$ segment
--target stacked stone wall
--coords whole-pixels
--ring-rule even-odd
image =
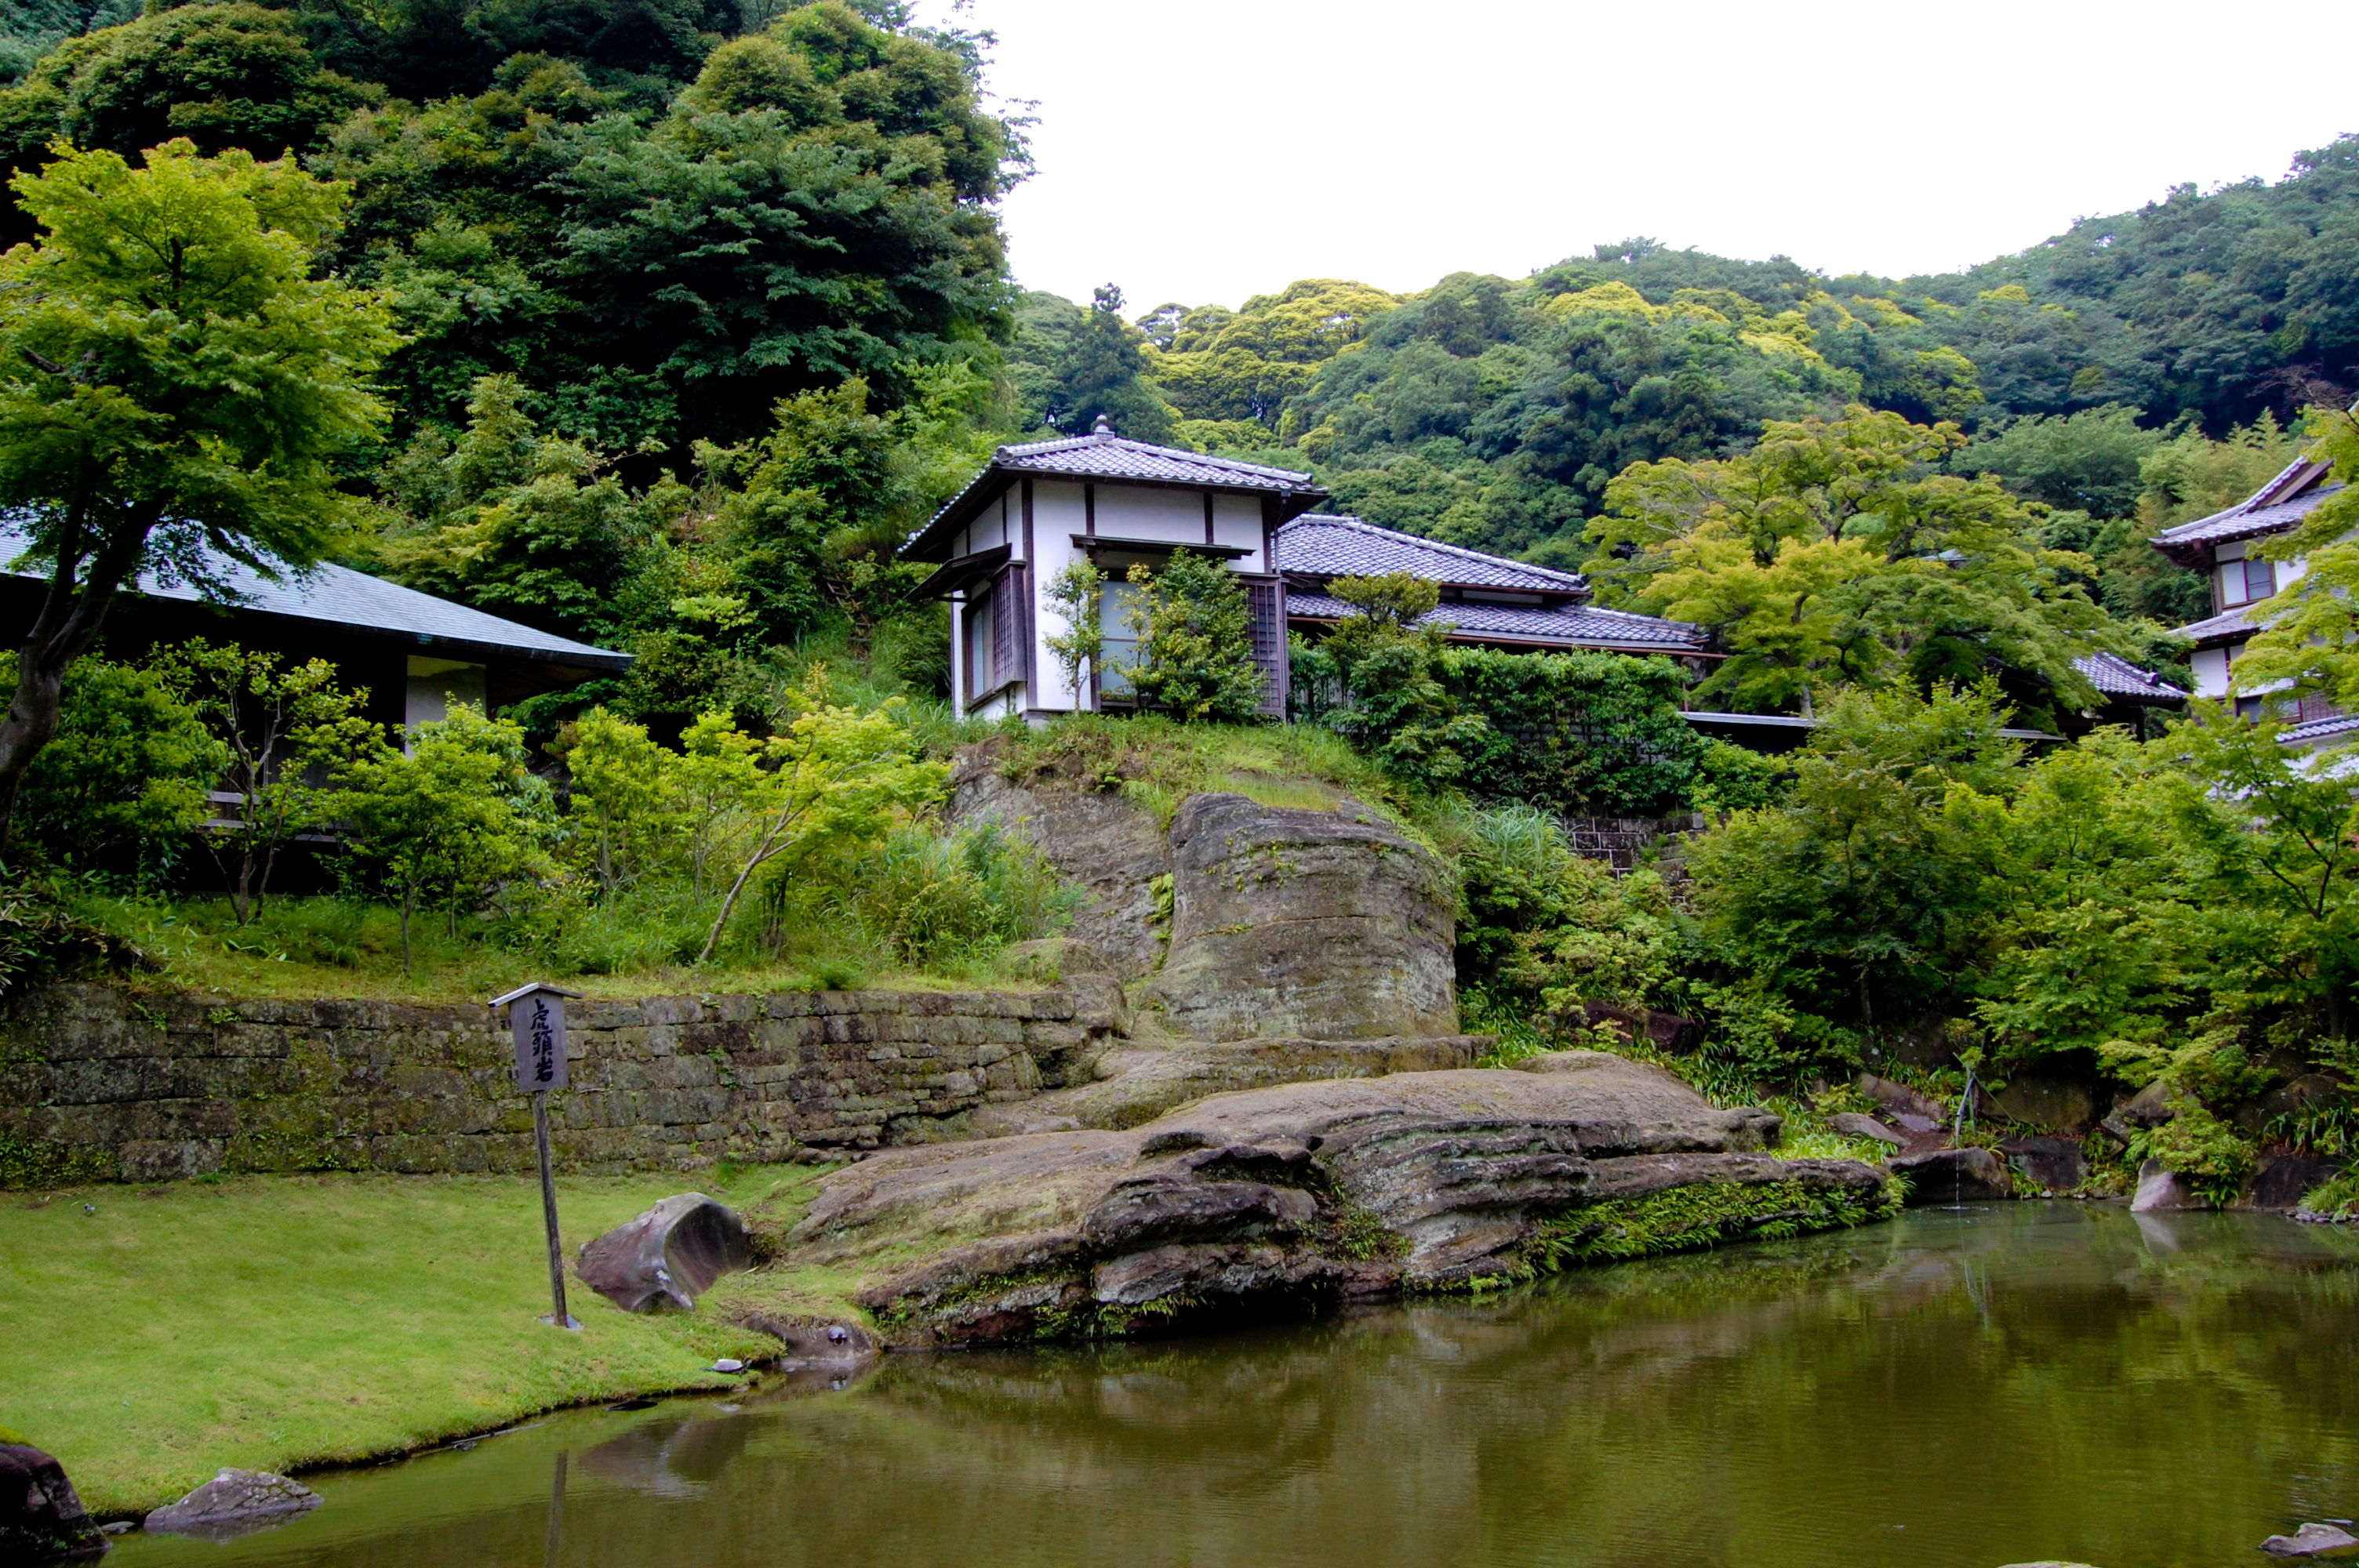
[[[533,1167],[530,1101],[513,1088],[510,1039],[487,1008],[343,1000],[246,1000],[136,993],[100,985],[60,985],[27,995],[0,1024],[0,1188],[95,1180],[145,1181],[225,1171],[513,1172]],[[569,1019],[571,1087],[551,1096],[552,1142],[569,1170],[692,1168],[723,1158],[761,1161],[819,1156],[954,1135],[969,1113],[1082,1076],[1113,1026],[1116,1001],[1076,992],[809,992],[573,1002]]]
[[[1707,827],[1704,816],[1695,814],[1659,818],[1570,817],[1563,820],[1571,849],[1582,857],[1608,862],[1618,873],[1636,868],[1658,844],[1668,840],[1667,850],[1675,849],[1677,841]]]

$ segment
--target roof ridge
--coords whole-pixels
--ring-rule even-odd
[[[1375,524],[1354,514],[1307,513],[1282,525],[1278,532],[1307,523],[1338,524],[1362,532],[1406,541],[1459,557],[1509,566],[1516,569],[1558,579],[1571,588],[1585,589],[1588,582],[1582,576],[1416,535]]]
[[[1163,446],[1110,433],[1093,433],[1033,443],[1003,445],[995,449],[995,456],[1034,457],[1066,451],[1115,448],[1229,470],[1307,482],[1313,477],[1307,471],[1288,470],[1175,447]]]

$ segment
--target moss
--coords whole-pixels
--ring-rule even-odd
[[[1873,1195],[1823,1188],[1797,1179],[1756,1184],[1699,1183],[1635,1197],[1606,1200],[1549,1221],[1528,1254],[1532,1268],[1543,1271],[1582,1263],[1620,1260],[1714,1247],[1739,1240],[1777,1239],[1893,1217],[1902,1205],[1898,1184],[1888,1180]]]
[[[34,1190],[114,1181],[118,1172],[110,1152],[21,1137],[12,1133],[0,1132],[0,1191]]]

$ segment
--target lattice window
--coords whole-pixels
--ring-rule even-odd
[[[1286,702],[1287,649],[1285,629],[1279,603],[1279,584],[1250,582],[1245,585],[1251,618],[1254,659],[1266,682],[1260,708],[1263,712],[1284,716]]]

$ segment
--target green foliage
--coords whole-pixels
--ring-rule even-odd
[[[1060,925],[1078,901],[1037,854],[990,825],[942,832],[914,824],[897,828],[867,855],[842,860],[824,891],[848,906],[867,937],[902,964],[940,972],[954,972],[1012,944],[1049,934]]]
[[[1146,336],[1124,319],[1125,299],[1119,287],[1110,283],[1096,288],[1089,310],[1043,324],[1060,344],[1038,385],[1039,403],[1028,412],[1038,422],[1073,434],[1087,434],[1101,418],[1121,436],[1147,441],[1166,441],[1171,435],[1170,411],[1146,378],[1147,366]]]
[[[2233,677],[2237,692],[2321,695],[2344,711],[2359,710],[2359,608],[2351,596],[2359,584],[2359,538],[2353,534],[2359,514],[2349,481],[2359,473],[2359,419],[2345,410],[2314,409],[2309,423],[2319,438],[2311,456],[2328,462],[2343,487],[2318,504],[2292,533],[2264,541],[2259,553],[2276,561],[2305,560],[2306,571],[2272,600],[2265,629],[2238,653]]]
[[[355,861],[385,884],[400,910],[405,971],[410,967],[410,917],[428,899],[441,904],[450,934],[455,936],[462,910],[472,913],[507,881],[534,878],[543,870],[553,815],[547,784],[528,771],[523,730],[510,720],[490,719],[462,704],[445,719],[411,730],[406,750],[386,746],[346,765],[341,806],[351,830],[349,849]]]
[[[1440,657],[1440,676],[1445,689],[1462,710],[1481,717],[1488,729],[1468,750],[1460,786],[1480,799],[1520,801],[1568,815],[1647,816],[1685,808],[1703,743],[1678,709],[1684,684],[1680,669],[1667,659],[1595,653],[1518,654],[1482,648],[1451,647]]]
[[[2310,1212],[2339,1220],[2348,1220],[2359,1217],[2359,1171],[2346,1170],[2305,1195],[2301,1206]]]
[[[1523,803],[1568,815],[1645,815],[1685,807],[1703,745],[1679,712],[1682,676],[1669,661],[1599,654],[1524,654],[1448,644],[1435,584],[1397,576],[1337,579],[1329,589],[1354,609],[1321,641],[1291,640],[1293,714],[1333,728],[1403,784],[1428,791],[1454,788],[1485,801]]]
[[[1708,814],[1761,809],[1777,803],[1793,775],[1787,761],[1715,738],[1705,741],[1696,764],[1696,778],[1690,795],[1696,810]]]
[[[144,876],[174,857],[186,835],[211,816],[207,795],[229,762],[228,752],[207,728],[202,716],[157,669],[84,656],[67,671],[57,737],[36,758],[17,797],[17,841],[43,864],[71,872],[127,866]],[[0,682],[14,683],[16,661],[14,654],[0,654]]]
[[[1246,722],[1258,712],[1267,681],[1254,657],[1251,613],[1242,584],[1222,561],[1180,548],[1159,572],[1134,564],[1127,575],[1132,592],[1125,612],[1137,641],[1137,652],[1127,676],[1139,702],[1185,722]]]
[[[1105,575],[1089,559],[1078,556],[1048,580],[1042,593],[1061,621],[1061,628],[1049,633],[1044,641],[1065,675],[1067,690],[1076,697],[1075,708],[1086,706],[1080,699],[1102,667],[1104,636],[1102,608]]]
[[[1780,1239],[1820,1230],[1850,1227],[1897,1216],[1903,1203],[1897,1184],[1888,1180],[1873,1194],[1833,1191],[1793,1180],[1753,1184],[1697,1183],[1633,1198],[1607,1199],[1547,1222],[1535,1246],[1534,1265],[1543,1271],[1586,1263],[1619,1260],[1707,1248],[1742,1239]]]
[[[1575,855],[1560,822],[1529,805],[1466,812],[1448,824],[1444,843],[1455,854],[1462,887],[1457,953],[1457,975],[1495,1000],[1562,1011],[1592,1000],[1641,1009],[1661,1000],[1680,957],[1687,923],[1675,910],[1660,878],[1647,871],[1618,878],[1608,865]]]
[[[369,694],[339,687],[334,667],[318,657],[290,667],[280,655],[193,639],[165,655],[162,676],[189,704],[224,758],[216,772],[230,800],[202,840],[228,883],[233,907],[242,925],[262,903],[277,858],[296,836],[330,826],[337,810],[335,794],[326,782],[382,742],[377,728],[360,712]]]
[[[1717,962],[1734,975],[1766,981],[1775,994],[1832,1022],[1858,1029],[1901,1024],[1952,1003],[1974,948],[1978,922],[2000,893],[1982,876],[1984,837],[1977,817],[1951,807],[1955,790],[2001,796],[2012,792],[2021,746],[2002,737],[2003,710],[1992,687],[1937,691],[1927,700],[1908,693],[1845,695],[1836,702],[1795,762],[1795,783],[1780,805],[1736,814],[1689,847],[1706,939]]]
[[[2256,1163],[2257,1151],[2254,1143],[2193,1098],[2173,1099],[2171,1119],[2158,1126],[2135,1133],[2128,1151],[2132,1158],[2158,1160],[2168,1170],[2187,1178],[2197,1194],[2215,1206],[2225,1207],[2235,1202]]]
[[[745,766],[756,756],[749,743],[733,744],[726,730],[712,737],[720,794],[751,820],[745,843],[731,857],[739,864],[696,961],[710,959],[754,873],[777,863],[777,875],[794,876],[798,862],[822,849],[844,854],[884,838],[897,818],[936,803],[947,789],[948,768],[925,759],[897,703],[869,713],[810,699],[803,712],[760,747],[761,767]]]
[[[1616,478],[1608,492],[1609,513],[1587,530],[1600,552],[1587,566],[1629,606],[1704,626],[1729,653],[1697,692],[1743,709],[1811,711],[1814,699],[1846,686],[1970,684],[1993,676],[2024,716],[2038,721],[2093,706],[2097,694],[2071,661],[2096,647],[2137,651],[2086,592],[2092,562],[2045,546],[2034,515],[1993,479],[1966,480],[1940,470],[1962,441],[1953,426],[1916,427],[1897,415],[1852,406],[1837,420],[1769,424],[1752,450],[1724,460],[1638,464]]]
[[[41,890],[18,881],[0,888],[0,996],[5,996],[54,979],[89,973],[117,973],[156,967],[139,946],[69,911]],[[27,1174],[5,1171],[7,1161],[0,1157],[0,1177]],[[11,1183],[0,1178],[0,1187]]]

